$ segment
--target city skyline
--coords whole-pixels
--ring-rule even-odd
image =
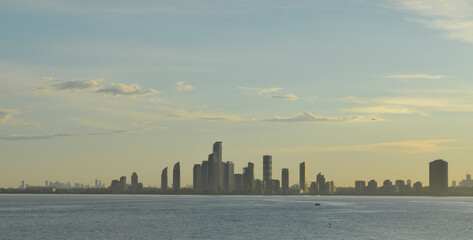
[[[215,157],[231,163],[237,173],[252,161],[255,169],[263,169],[261,156],[272,155],[272,178],[281,180],[281,168],[289,168],[289,183],[299,183],[299,163],[307,162],[308,179],[314,179],[320,171],[335,180],[338,186],[352,186],[357,179],[376,179],[379,184],[386,179],[414,179],[426,184],[430,178],[424,164],[434,159],[445,159],[450,162],[448,179],[460,182],[467,172],[473,172],[473,130],[470,126],[473,118],[473,70],[470,63],[473,52],[472,1],[451,2],[434,0],[364,1],[241,1],[237,2],[173,1],[106,2],[65,0],[44,2],[0,0],[0,25],[2,29],[0,65],[0,188],[17,187],[22,180],[32,185],[42,186],[47,178],[94,185],[94,179],[100,179],[107,184],[118,176],[129,176],[135,170],[145,186],[159,184],[162,171],[167,165],[170,184],[174,163],[180,162],[181,186],[192,185],[193,165],[208,160],[208,142],[226,142],[225,155]],[[263,180],[262,171],[254,171],[254,179]],[[226,177],[220,168],[217,178]]]

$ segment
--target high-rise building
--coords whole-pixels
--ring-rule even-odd
[[[367,193],[372,195],[377,193],[377,182],[373,179],[368,182],[367,191]]]
[[[404,180],[396,180],[395,183],[395,192],[399,194],[401,194],[405,192],[406,186]]]
[[[224,165],[224,189],[226,193],[232,193],[234,190],[234,166],[233,162],[229,161],[227,161]]]
[[[209,191],[215,193],[218,191],[218,176],[219,166],[218,168],[219,163],[217,161],[217,155],[214,153],[210,154],[209,153],[208,162],[208,179]]]
[[[289,185],[289,170],[287,168],[283,168],[282,171],[281,175],[282,183],[282,192],[283,194],[287,194],[288,193]]]
[[[234,186],[235,192],[239,193],[243,192],[243,175],[241,174],[234,174],[234,182],[235,188]]]
[[[272,170],[272,156],[268,155],[264,155],[266,156],[263,156],[263,190],[264,194],[272,194]]]
[[[395,189],[395,188],[390,180],[389,181],[388,179],[383,182],[383,187],[382,185],[381,192],[384,194],[393,194]]]
[[[138,176],[136,172],[133,172],[131,178],[131,186],[133,186],[133,187],[138,185]]]
[[[254,186],[254,194],[258,194],[258,195],[263,193],[263,182],[261,180],[257,179],[255,179],[254,184],[255,188]]]
[[[127,187],[126,184],[126,176],[122,176],[121,178],[120,176],[120,183],[121,189],[124,193],[125,192]]]
[[[448,187],[448,162],[445,161],[441,159],[439,159],[429,163],[429,190],[432,195],[444,195],[447,193]]]
[[[316,182],[318,183],[319,189],[319,194],[328,194],[328,187],[326,183],[325,176],[320,173],[318,173],[316,177]]]
[[[168,187],[168,167],[167,167],[163,169],[161,175],[161,189],[162,191],[166,191]]]
[[[216,191],[219,192],[223,192],[224,188],[223,177],[224,179],[224,167],[222,155],[222,141],[218,141],[214,143],[213,148],[213,152],[214,156],[216,159]]]
[[[422,183],[418,181],[419,182],[414,183],[413,186],[413,191],[416,193],[421,193],[422,191]]]
[[[203,192],[205,192],[209,191],[208,174],[208,161],[203,161],[201,167],[201,188]]]
[[[304,194],[307,193],[308,193],[308,167],[307,162],[304,162],[300,163],[300,184],[299,184],[301,189]]]
[[[254,190],[254,164],[250,162],[248,162],[248,166],[244,168],[243,169],[243,186],[244,192],[248,193],[253,194]]]
[[[279,194],[280,190],[280,181],[278,180],[274,180],[273,178],[272,182],[272,186],[273,194]]]
[[[361,180],[357,180],[356,182],[355,180],[355,194],[361,195],[365,193],[366,183],[366,182]]]
[[[180,163],[178,162],[174,165],[173,172],[173,190],[175,191],[179,191],[180,189]]]
[[[199,164],[195,164],[193,170],[193,188],[194,192],[200,192],[202,191],[201,186],[202,179],[201,176],[201,165]]]

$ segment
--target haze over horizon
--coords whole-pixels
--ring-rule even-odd
[[[36,1],[0,0],[0,117],[1,187],[17,187],[22,180],[31,185],[43,185],[46,179],[92,184],[98,178],[108,186],[111,180],[137,172],[144,185],[159,186],[161,169],[181,162],[181,186],[192,184],[192,166],[207,158],[215,141],[223,141],[223,161],[234,161],[236,173],[240,173],[247,162],[255,163],[255,178],[262,179],[262,156],[273,155],[273,179],[281,179],[281,168],[289,168],[290,184],[298,184],[299,162],[308,161],[310,182],[321,172],[338,186],[353,186],[355,180],[410,179],[428,185],[428,162],[440,158],[449,162],[449,182],[464,179],[466,172],[472,172],[473,140],[473,89],[471,59],[473,55],[473,1],[416,0],[382,1],[349,0],[339,1],[191,1]]]

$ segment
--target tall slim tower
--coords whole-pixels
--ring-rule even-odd
[[[268,155],[264,155],[266,156],[263,156],[263,190],[264,194],[272,194],[272,156]]]
[[[161,189],[162,191],[166,191],[168,187],[168,167],[167,167],[162,170],[161,179]]]
[[[214,157],[216,160],[216,176],[216,191],[221,193],[224,189],[224,180],[223,182],[224,176],[224,166],[222,158],[222,141],[218,141],[214,143],[213,148],[213,153]]]
[[[287,193],[288,192],[289,184],[289,170],[287,168],[283,168],[282,171],[281,180],[282,178],[282,191],[283,193]]]
[[[448,162],[445,161],[441,159],[439,159],[429,163],[429,190],[432,195],[443,195],[447,193],[448,187]]]
[[[212,192],[214,193],[218,191],[218,170],[219,170],[217,161],[216,154],[212,153],[213,154],[209,154],[208,159],[208,184],[210,192]]]
[[[194,192],[201,192],[201,184],[202,180],[201,175],[201,165],[199,164],[195,164],[193,170],[193,188]]]
[[[234,166],[233,162],[229,161],[228,161],[223,165],[225,165],[224,172],[224,188],[225,192],[230,193],[232,193],[234,190]]]
[[[137,186],[138,184],[138,176],[136,172],[133,172],[132,176],[131,177],[131,185],[133,186]]]
[[[122,176],[121,178],[120,176],[120,182],[121,188],[123,191],[124,193],[126,190],[126,176]]]
[[[178,162],[174,165],[173,172],[173,190],[176,191],[180,190],[180,163]]]
[[[208,182],[209,180],[208,175],[209,177],[208,170],[209,170],[208,161],[203,161],[201,167],[201,190],[204,191],[208,191],[209,189],[209,184]]]
[[[304,162],[300,163],[300,188],[303,192],[304,193],[308,193],[308,167],[307,162]]]
[[[244,191],[248,193],[253,194],[254,190],[254,164],[250,162],[248,162],[248,166],[245,168],[243,168],[243,185]]]

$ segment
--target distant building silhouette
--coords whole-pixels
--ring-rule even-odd
[[[219,170],[217,158],[215,153],[211,153],[208,157],[208,181],[209,189],[211,192],[216,193],[218,190],[218,170]]]
[[[328,194],[328,190],[325,179],[324,175],[323,175],[320,173],[318,173],[316,177],[316,181],[318,185],[319,190],[318,190],[317,194]]]
[[[416,193],[421,193],[422,191],[422,183],[418,181],[419,182],[414,183],[413,186],[413,191]]]
[[[136,172],[133,172],[131,178],[131,185],[133,186],[137,186],[138,184],[138,176]]]
[[[313,195],[319,194],[320,190],[319,189],[319,184],[316,182],[311,182],[310,188],[309,191],[310,194]]]
[[[222,141],[218,141],[214,143],[213,148],[213,154],[215,158],[216,162],[216,192],[220,192],[219,193],[223,192],[224,188],[223,177],[224,179],[224,167],[223,160],[222,155],[223,157],[222,148]]]
[[[163,169],[161,175],[161,189],[162,191],[166,191],[168,187],[168,167],[167,167]]]
[[[139,183],[138,180],[138,176],[136,172],[133,172],[131,178],[131,184],[128,188],[128,191],[135,193],[140,192],[142,191],[143,187],[142,183]]]
[[[234,179],[235,177],[234,183],[235,187],[233,188],[235,188],[235,192],[240,193],[244,192],[243,191],[243,175],[241,174],[234,174]]]
[[[257,195],[263,194],[263,184],[262,180],[256,179],[255,178],[254,184],[255,188],[254,186],[254,194],[259,194]]]
[[[201,174],[202,170],[201,169],[201,165],[199,164],[195,164],[193,170],[193,191],[197,193],[202,191],[201,187],[202,177],[201,179]]]
[[[209,177],[208,179],[209,173],[209,168],[208,161],[203,161],[201,165],[201,186],[202,192],[208,192],[209,190]]]
[[[384,194],[389,195],[394,193],[395,188],[390,180],[386,180],[383,182],[382,191],[380,191]]]
[[[244,168],[243,169],[243,184],[244,192],[248,193],[253,194],[254,190],[254,164],[250,162],[248,162],[248,166]]]
[[[405,193],[406,191],[406,186],[404,180],[396,180],[395,183],[395,192],[399,194]]]
[[[435,195],[444,195],[447,193],[448,187],[448,162],[445,161],[441,159],[439,159],[429,163],[429,188],[430,194]]]
[[[274,180],[273,178],[272,183],[272,188],[273,194],[279,194],[280,190],[280,181],[278,180]]]
[[[180,189],[180,163],[178,162],[174,165],[173,172],[173,190],[175,191],[179,191]]]
[[[378,189],[377,182],[373,179],[368,182],[367,190],[367,194],[373,195],[378,193]]]
[[[233,162],[229,161],[228,160],[225,164],[224,162],[224,189],[226,193],[232,193],[234,190],[234,166]]]
[[[266,156],[263,156],[263,190],[264,194],[272,194],[272,170],[272,156],[268,155],[264,155]]]
[[[283,168],[282,171],[281,175],[282,183],[282,192],[283,194],[287,194],[288,193],[289,185],[289,170],[287,168]]]
[[[459,182],[459,186],[462,187],[473,187],[473,180],[471,179],[471,175],[469,174],[467,174],[466,177],[467,178]]]
[[[355,180],[355,194],[360,195],[365,194],[366,182],[361,180],[357,180],[356,182]]]
[[[120,176],[121,191],[125,192],[127,188],[126,180],[126,176],[122,176],[121,178]]]
[[[307,162],[304,162],[300,163],[300,183],[299,185],[303,193],[308,193],[308,167]]]

